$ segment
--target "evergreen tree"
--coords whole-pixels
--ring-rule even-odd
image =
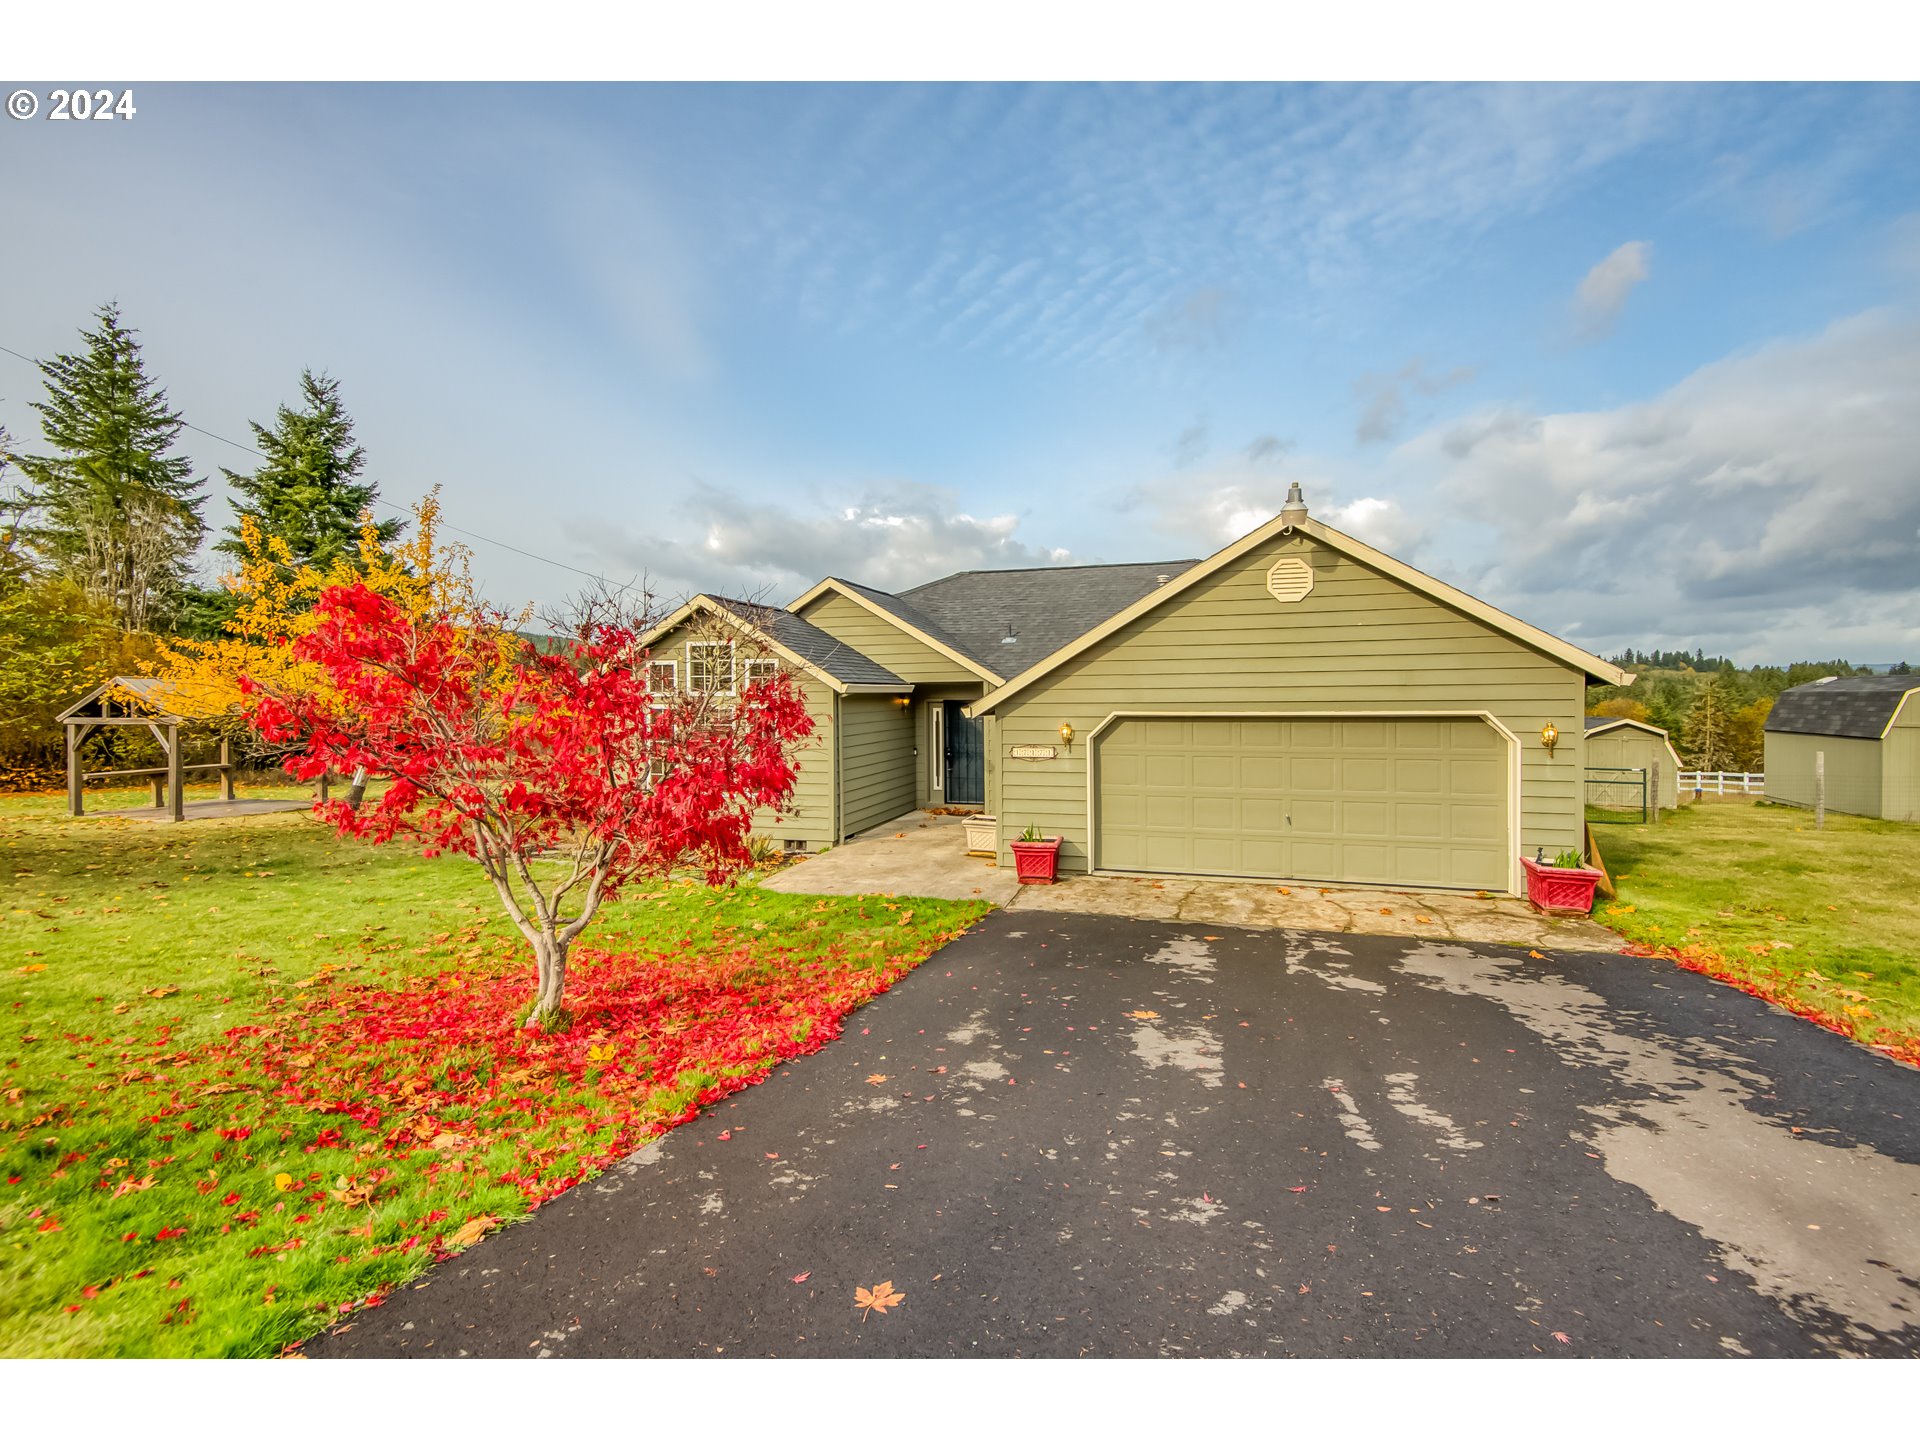
[[[40,362],[48,399],[33,403],[52,454],[16,457],[28,483],[25,540],[59,576],[72,580],[90,597],[107,602],[122,630],[143,631],[163,620],[179,591],[205,530],[201,515],[204,481],[191,478],[191,460],[170,454],[184,422],[146,371],[134,332],[122,324],[117,303],[99,309],[97,329],[81,331],[85,351]]]
[[[301,376],[301,408],[279,407],[272,429],[252,421],[252,428],[264,461],[249,475],[223,470],[234,496],[235,521],[215,549],[243,560],[248,552],[240,539],[240,520],[252,519],[267,537],[285,541],[296,567],[309,564],[324,570],[343,554],[351,557],[356,551],[361,521],[377,496],[377,485],[358,480],[365,464],[364,450],[355,441],[351,419],[340,404],[338,381],[306,369]],[[391,519],[376,523],[381,544],[388,544],[400,533],[402,521]]]
[[[1691,768],[1707,771],[1722,771],[1733,768],[1735,742],[1735,713],[1740,707],[1741,699],[1735,680],[1726,672],[1715,672],[1698,690],[1683,726],[1681,751]]]

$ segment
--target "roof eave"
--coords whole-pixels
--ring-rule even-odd
[[[799,655],[710,595],[703,593],[695,596],[638,640],[640,648],[650,650],[655,643],[681,625],[695,613],[709,614],[744,634],[748,634],[792,665],[804,671],[838,694],[853,693],[850,684],[837,678],[816,664]]]

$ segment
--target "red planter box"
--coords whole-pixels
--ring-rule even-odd
[[[1588,868],[1566,868],[1543,865],[1522,856],[1522,863],[1527,876],[1528,898],[1535,908],[1549,914],[1588,915],[1592,910],[1596,885],[1603,878],[1601,870]]]
[[[1052,837],[1037,841],[1014,840],[1010,843],[1015,859],[1016,877],[1019,883],[1051,884],[1056,882],[1058,853],[1063,837]]]

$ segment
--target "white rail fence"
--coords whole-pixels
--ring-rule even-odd
[[[1679,790],[1686,792],[1698,791],[1704,794],[1765,794],[1765,773],[1690,771],[1681,769],[1676,776]]]

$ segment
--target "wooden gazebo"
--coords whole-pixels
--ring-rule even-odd
[[[178,690],[161,677],[117,677],[99,686],[56,718],[65,726],[66,779],[70,817],[82,816],[84,783],[89,780],[146,778],[151,781],[155,808],[166,808],[170,821],[184,821],[184,778],[186,771],[219,771],[222,801],[235,800],[230,740],[221,736],[218,761],[191,765],[183,764],[182,728],[214,717],[186,713]],[[145,727],[154,735],[167,759],[163,767],[82,772],[80,745],[95,729],[110,727]]]

